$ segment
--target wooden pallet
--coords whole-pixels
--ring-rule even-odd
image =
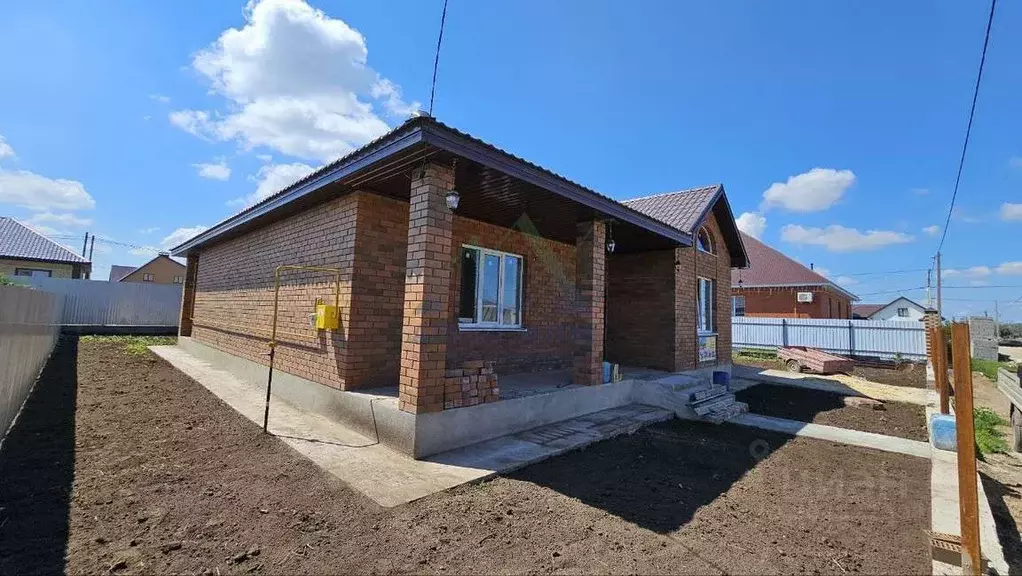
[[[832,374],[842,372],[851,372],[855,363],[847,358],[827,353],[817,349],[804,347],[785,347],[779,349],[777,353],[779,359],[786,363],[790,371],[799,372],[806,370],[822,374]]]

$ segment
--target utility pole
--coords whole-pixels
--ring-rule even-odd
[[[927,308],[932,308],[931,287],[931,275],[932,269],[928,269],[927,272],[926,293],[927,303]]]
[[[88,242],[89,237],[89,233],[87,232],[86,231],[81,254],[81,256],[84,258],[86,254],[86,250]]]
[[[999,315],[998,302],[996,299],[994,302],[994,307],[995,315],[994,313],[995,327],[995,338],[999,340],[1000,338]]]
[[[89,251],[88,259],[90,263],[92,262],[95,240],[96,236],[92,235],[90,244]],[[91,279],[91,271],[86,275],[86,279]]]
[[[938,317],[942,323],[943,322],[942,307],[942,283],[941,260],[941,254],[939,251],[936,255],[936,293]]]

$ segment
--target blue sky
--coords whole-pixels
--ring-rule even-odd
[[[989,7],[983,2],[503,2],[450,0],[434,113],[439,119],[619,199],[722,181],[741,224],[787,254],[823,269],[866,302],[890,301],[899,289],[923,287],[949,204]],[[106,278],[110,264],[140,264],[161,248],[169,247],[397,124],[419,103],[427,103],[441,1],[367,2],[264,0],[260,3],[183,1],[40,2],[12,0],[0,8],[0,53],[5,54],[0,110],[0,213],[17,217],[78,248],[85,230],[140,249],[98,241],[95,278]],[[1022,52],[1022,3],[1003,2],[998,8],[965,172],[945,248],[946,313],[981,313],[1000,301],[1003,319],[1022,321],[1022,305],[1006,306],[1022,295],[1022,257],[1013,239],[1022,232],[1022,79],[1011,56]],[[904,292],[922,302],[924,290]]]

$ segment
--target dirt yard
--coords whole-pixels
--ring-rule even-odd
[[[847,406],[845,396],[833,393],[785,386],[759,384],[736,393],[736,399],[749,404],[750,412],[770,416],[839,427],[923,441],[927,440],[927,431],[924,407],[904,403],[884,402],[882,411],[869,406]]]
[[[925,364],[913,363],[904,363],[897,367],[893,365],[856,363],[850,375],[877,383],[916,388],[923,388],[927,387]],[[768,358],[762,358],[740,355],[734,360],[738,364],[767,369],[783,370],[787,369],[783,363],[776,359]]]
[[[674,421],[556,458],[481,484],[465,486],[393,509],[383,509],[343,485],[228,408],[208,392],[150,354],[129,354],[121,344],[66,341],[57,352],[0,455],[0,573],[353,573],[896,573],[928,573],[929,467],[928,460],[743,428]]]

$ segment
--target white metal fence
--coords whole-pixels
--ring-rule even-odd
[[[63,297],[63,312],[60,324],[68,326],[178,326],[183,286],[146,283],[111,282],[38,277],[16,277],[14,281]]]
[[[922,322],[897,321],[799,319],[756,317],[732,317],[732,342],[734,348],[763,348],[770,349],[788,346],[804,346],[844,355],[889,358],[901,357],[907,360],[922,360],[926,358],[925,328]]]
[[[0,381],[0,441],[4,438],[9,427],[32,388],[38,374],[53,348],[60,333],[61,297],[20,287],[0,286]]]

